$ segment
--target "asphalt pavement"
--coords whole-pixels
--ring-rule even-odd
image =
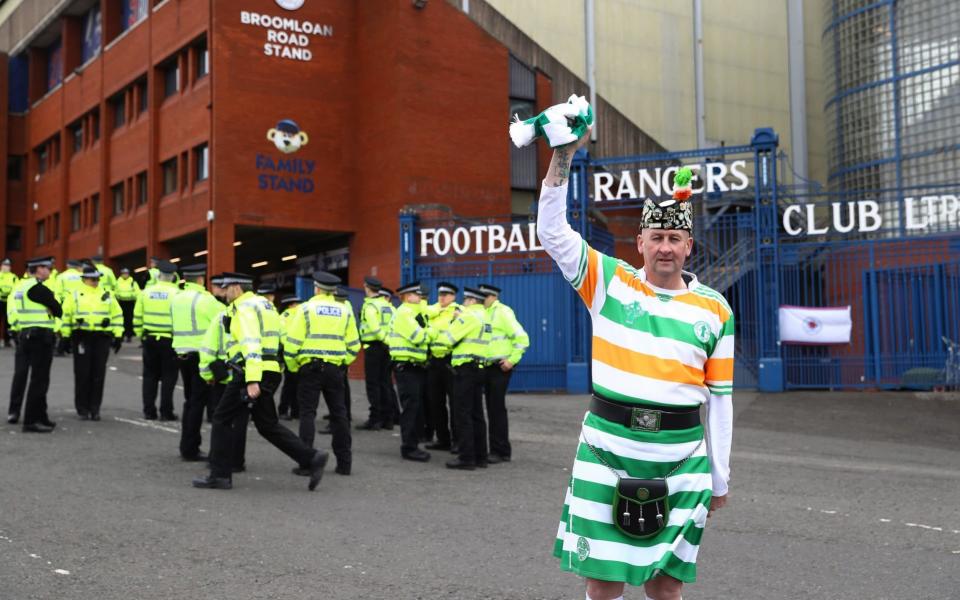
[[[165,599],[583,599],[583,584],[577,577],[560,571],[551,551],[587,396],[509,395],[513,462],[471,472],[451,472],[442,465],[451,455],[440,451],[426,465],[400,460],[399,432],[353,432],[354,470],[349,478],[328,471],[316,493],[307,492],[306,479],[290,474],[292,462],[249,429],[246,473],[236,475],[232,491],[196,490],[189,483],[203,469],[178,459],[179,424],[141,420],[139,351],[133,343],[111,358],[101,422],[80,422],[73,413],[71,358],[55,358],[49,398],[51,417],[60,424],[52,435],[22,434],[19,426],[4,425],[0,433],[0,600]],[[698,560],[699,581],[685,588],[684,599],[960,599],[960,399],[945,394],[812,392],[770,395],[736,393],[730,505],[709,520]],[[0,403],[6,404],[13,367],[13,349],[0,350]],[[362,381],[353,384],[353,416],[357,423],[367,413]],[[628,589],[627,598],[643,598],[642,590]],[[177,390],[177,413],[181,412],[182,390]]]

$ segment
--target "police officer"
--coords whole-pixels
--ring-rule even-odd
[[[506,394],[513,368],[519,361],[529,346],[529,337],[516,318],[513,309],[499,301],[500,289],[490,284],[482,284],[478,289],[486,295],[485,302],[487,322],[491,334],[487,362],[485,388],[487,413],[489,421],[490,464],[511,461],[511,447],[508,437],[508,418],[505,403]]]
[[[158,266],[161,259],[155,256],[151,256],[149,259],[149,266],[146,278],[143,285],[144,290],[148,286],[158,282],[158,276],[160,273]]]
[[[460,434],[458,457],[446,463],[447,468],[467,470],[486,467],[488,463],[486,424],[483,405],[484,367],[486,362],[490,335],[486,327],[486,313],[483,304],[485,294],[477,289],[465,287],[462,311],[458,311],[450,325],[438,337],[436,343],[451,348],[451,360],[456,400],[453,405]]]
[[[131,276],[129,268],[123,267],[120,271],[120,276],[117,280],[115,294],[119,304],[123,313],[124,331],[125,342],[131,341],[133,334],[133,316],[135,304],[140,291],[139,287]]]
[[[383,283],[375,277],[366,276],[363,283],[364,297],[360,313],[359,333],[364,353],[365,387],[369,404],[368,420],[356,428],[360,430],[378,430],[384,421],[381,394],[385,393],[384,386],[389,379],[389,355],[384,341],[386,333],[382,322],[381,307],[385,302],[379,294]]]
[[[392,430],[394,424],[400,422],[400,409],[398,396],[394,385],[392,364],[389,360],[389,346],[387,350],[388,358],[384,382],[385,392],[381,391],[381,403],[384,420],[380,428],[387,430]],[[394,293],[391,289],[385,287],[380,290],[380,296],[384,299],[381,308],[382,326],[386,337],[389,337],[396,309],[393,302]]]
[[[454,397],[450,347],[442,343],[431,344],[427,375],[425,401],[425,439],[431,439],[436,432],[436,442],[426,445],[427,450],[451,450],[451,438],[450,417],[447,407],[449,398],[452,407]],[[439,339],[463,307],[456,303],[457,286],[448,282],[439,282],[437,286],[438,302],[428,307],[429,324],[437,333]],[[456,420],[453,427],[456,431]]]
[[[329,411],[333,450],[337,460],[336,473],[350,475],[352,463],[352,445],[345,401],[344,380],[342,367],[354,362],[360,347],[353,312],[335,299],[333,295],[341,279],[329,273],[317,272],[313,274],[315,295],[293,314],[287,331],[285,352],[290,355],[294,368],[299,372],[298,399],[300,410],[300,439],[309,446],[314,446],[316,412],[321,391]],[[303,467],[293,471],[302,475],[308,474]]]
[[[183,381],[185,400],[183,409],[180,448],[180,456],[185,461],[199,461],[208,458],[201,451],[201,429],[204,411],[209,403],[210,389],[200,375],[199,369],[200,353],[206,333],[211,323],[222,313],[223,307],[205,287],[207,265],[202,263],[182,267],[183,281],[181,290],[171,301],[172,331],[172,347],[179,360],[179,370]]]
[[[286,367],[283,376],[283,385],[278,410],[279,419],[290,420],[299,416],[299,408],[297,400],[297,389],[298,375],[295,364],[291,365],[291,359],[285,351],[284,358]],[[295,295],[286,295],[281,298],[281,318],[283,326],[281,342],[286,348],[286,333],[292,316],[301,303],[300,298]]]
[[[354,315],[353,324],[353,331],[345,337],[349,339],[354,339],[359,340],[359,336],[356,320],[352,305],[349,299],[349,295],[346,289],[342,286],[338,286],[334,294],[335,300],[343,304],[350,313]],[[345,394],[345,404],[348,424],[352,423],[352,412],[351,408],[352,404],[351,391],[349,381],[349,364],[340,365],[343,373]],[[332,433],[329,425],[323,433]],[[355,350],[359,352],[360,344],[358,340]]]
[[[216,410],[211,435],[210,474],[193,479],[194,488],[232,489],[232,470],[235,453],[235,437],[240,434],[239,425],[245,423],[248,410],[260,435],[297,462],[300,467],[309,471],[308,489],[314,490],[319,483],[329,456],[326,451],[312,449],[279,423],[273,398],[280,381],[280,317],[273,305],[264,298],[253,294],[253,277],[240,273],[225,273],[223,282],[230,305],[224,324],[229,335],[237,345],[237,360],[231,362],[235,377],[228,384]]]
[[[57,299],[62,306],[68,296],[76,290],[81,288],[83,284],[81,280],[84,264],[82,260],[74,259],[68,259],[66,262],[68,268],[55,279],[52,275],[43,283],[54,292]],[[69,337],[60,336],[58,330],[59,341],[56,347],[56,352],[57,356],[63,356],[70,352],[71,346]]]
[[[67,268],[64,272],[60,273],[56,280],[47,279],[47,285],[57,293],[58,300],[62,303],[67,296],[82,285],[81,277],[82,279],[83,261],[75,259],[66,260]]]
[[[102,254],[96,254],[91,257],[92,265],[103,274],[100,282],[100,286],[106,290],[104,291],[116,292],[117,278],[112,268],[104,264]]]
[[[9,258],[4,258],[0,266],[0,333],[2,333],[2,338],[4,347],[10,347],[10,327],[7,315],[7,302],[9,297],[18,281],[18,277],[11,270],[11,262]]]
[[[15,424],[19,419],[21,405],[26,388],[26,404],[24,408],[23,432],[50,433],[56,425],[48,418],[46,394],[49,386],[49,377],[55,342],[55,331],[62,316],[62,309],[53,292],[43,283],[49,278],[52,261],[51,256],[32,259],[26,263],[30,278],[20,283],[12,293],[12,310],[8,310],[11,320],[11,327],[17,336],[18,342],[8,415],[8,423]]]
[[[232,380],[233,374],[228,367],[228,361],[237,362],[241,360],[238,355],[239,348],[225,328],[225,319],[229,318],[230,309],[221,303],[220,311],[207,328],[199,355],[199,373],[210,389],[210,397],[207,409],[208,421],[212,421],[212,417],[228,383]],[[242,418],[237,423],[241,430],[234,438],[234,450],[231,473],[245,472],[245,456],[246,430],[248,422],[248,411],[244,411]],[[222,290],[223,277],[219,274],[211,277],[212,293],[218,298]]]
[[[225,296],[225,292],[222,286],[223,282],[222,274],[217,274],[210,277],[211,293],[221,304],[221,318],[224,313],[228,303]],[[213,387],[207,410],[207,422],[212,424],[212,417],[219,399],[222,395],[225,385],[217,382]],[[226,359],[226,355],[218,358]],[[226,335],[224,333],[220,339]]]
[[[275,284],[271,282],[266,282],[260,284],[256,290],[256,294],[265,298],[272,304],[276,305],[276,296],[277,288]]]
[[[177,420],[177,416],[174,412],[173,395],[178,376],[177,357],[172,345],[172,333],[171,304],[179,289],[174,283],[176,265],[164,260],[156,261],[158,271],[155,283],[148,285],[138,297],[134,308],[134,327],[136,335],[142,339],[143,380],[142,393],[144,419],[157,420],[157,386],[160,385],[160,420],[169,421]]]
[[[63,305],[63,318],[60,335],[71,340],[74,369],[75,397],[75,409],[80,419],[99,421],[107,362],[111,347],[118,353],[122,343],[122,311],[114,295],[99,285],[103,275],[101,271],[89,266],[82,271],[81,286],[67,295]]]
[[[422,409],[426,380],[427,349],[436,334],[428,325],[420,306],[423,295],[419,282],[415,282],[397,289],[403,303],[396,310],[388,340],[391,358],[396,375],[401,407],[400,421],[401,429],[401,454],[404,459],[421,462],[429,461],[431,455],[418,447],[420,430],[416,427],[418,414]]]

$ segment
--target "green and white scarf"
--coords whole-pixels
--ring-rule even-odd
[[[514,121],[509,128],[510,137],[515,145],[519,148],[525,147],[541,136],[545,139],[549,146],[553,148],[574,142],[580,138],[595,121],[592,107],[583,96],[578,96],[574,94],[564,103],[553,106],[534,117],[521,121],[518,116],[514,114]]]

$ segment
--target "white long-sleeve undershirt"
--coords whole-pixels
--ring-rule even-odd
[[[551,187],[543,183],[538,206],[537,233],[539,241],[549,256],[554,259],[565,278],[570,281],[576,278],[581,261],[581,254],[585,248],[582,237],[570,226],[566,218],[567,206],[567,185]],[[708,452],[711,469],[712,487],[715,497],[727,494],[730,474],[729,462],[732,444],[733,411],[732,396],[711,394],[707,403],[707,420],[706,424]]]

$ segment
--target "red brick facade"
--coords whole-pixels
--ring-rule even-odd
[[[6,164],[0,173],[0,222],[22,226],[23,250],[9,253],[19,270],[28,254],[54,254],[60,260],[103,252],[110,263],[208,248],[212,270],[251,270],[248,264],[235,264],[235,227],[273,228],[343,234],[349,241],[350,284],[355,286],[372,271],[392,285],[399,279],[398,212],[404,205],[442,203],[461,214],[482,216],[510,213],[510,158],[506,128],[509,97],[508,50],[447,2],[435,1],[418,10],[409,0],[362,2],[307,0],[299,10],[286,11],[273,0],[166,0],[155,5],[146,19],[116,38],[118,1],[101,0],[105,48],[79,71],[78,18],[64,17],[59,20],[65,77],[63,83],[45,96],[42,50],[30,49],[30,111],[12,116],[1,103],[0,162],[10,154],[27,155],[22,182],[5,182]],[[282,153],[268,137],[285,118],[296,122],[307,141],[295,153]],[[59,137],[59,159],[39,177],[37,148],[47,140]],[[178,63],[181,89],[165,98],[163,66]],[[209,179],[197,182],[198,150],[209,143]],[[250,13],[295,20],[279,28],[254,25]],[[198,76],[199,44],[205,40],[210,52],[209,75]],[[538,105],[550,103],[550,79],[539,73],[537,80]],[[172,194],[162,166],[172,159],[178,165]],[[113,191],[118,184],[124,191],[124,209],[114,214]],[[73,124],[85,132],[81,149],[74,153]],[[112,118],[122,100],[126,122],[115,129]],[[99,139],[93,141],[91,110],[99,110]],[[38,244],[37,221],[47,220],[45,244]],[[284,48],[309,60],[266,55]],[[146,173],[146,203],[140,204],[139,175]],[[146,111],[140,112],[143,80],[147,89]],[[0,74],[6,82],[6,58],[0,61]],[[283,267],[278,263],[263,267],[266,272]],[[79,209],[81,226],[74,230]]]

